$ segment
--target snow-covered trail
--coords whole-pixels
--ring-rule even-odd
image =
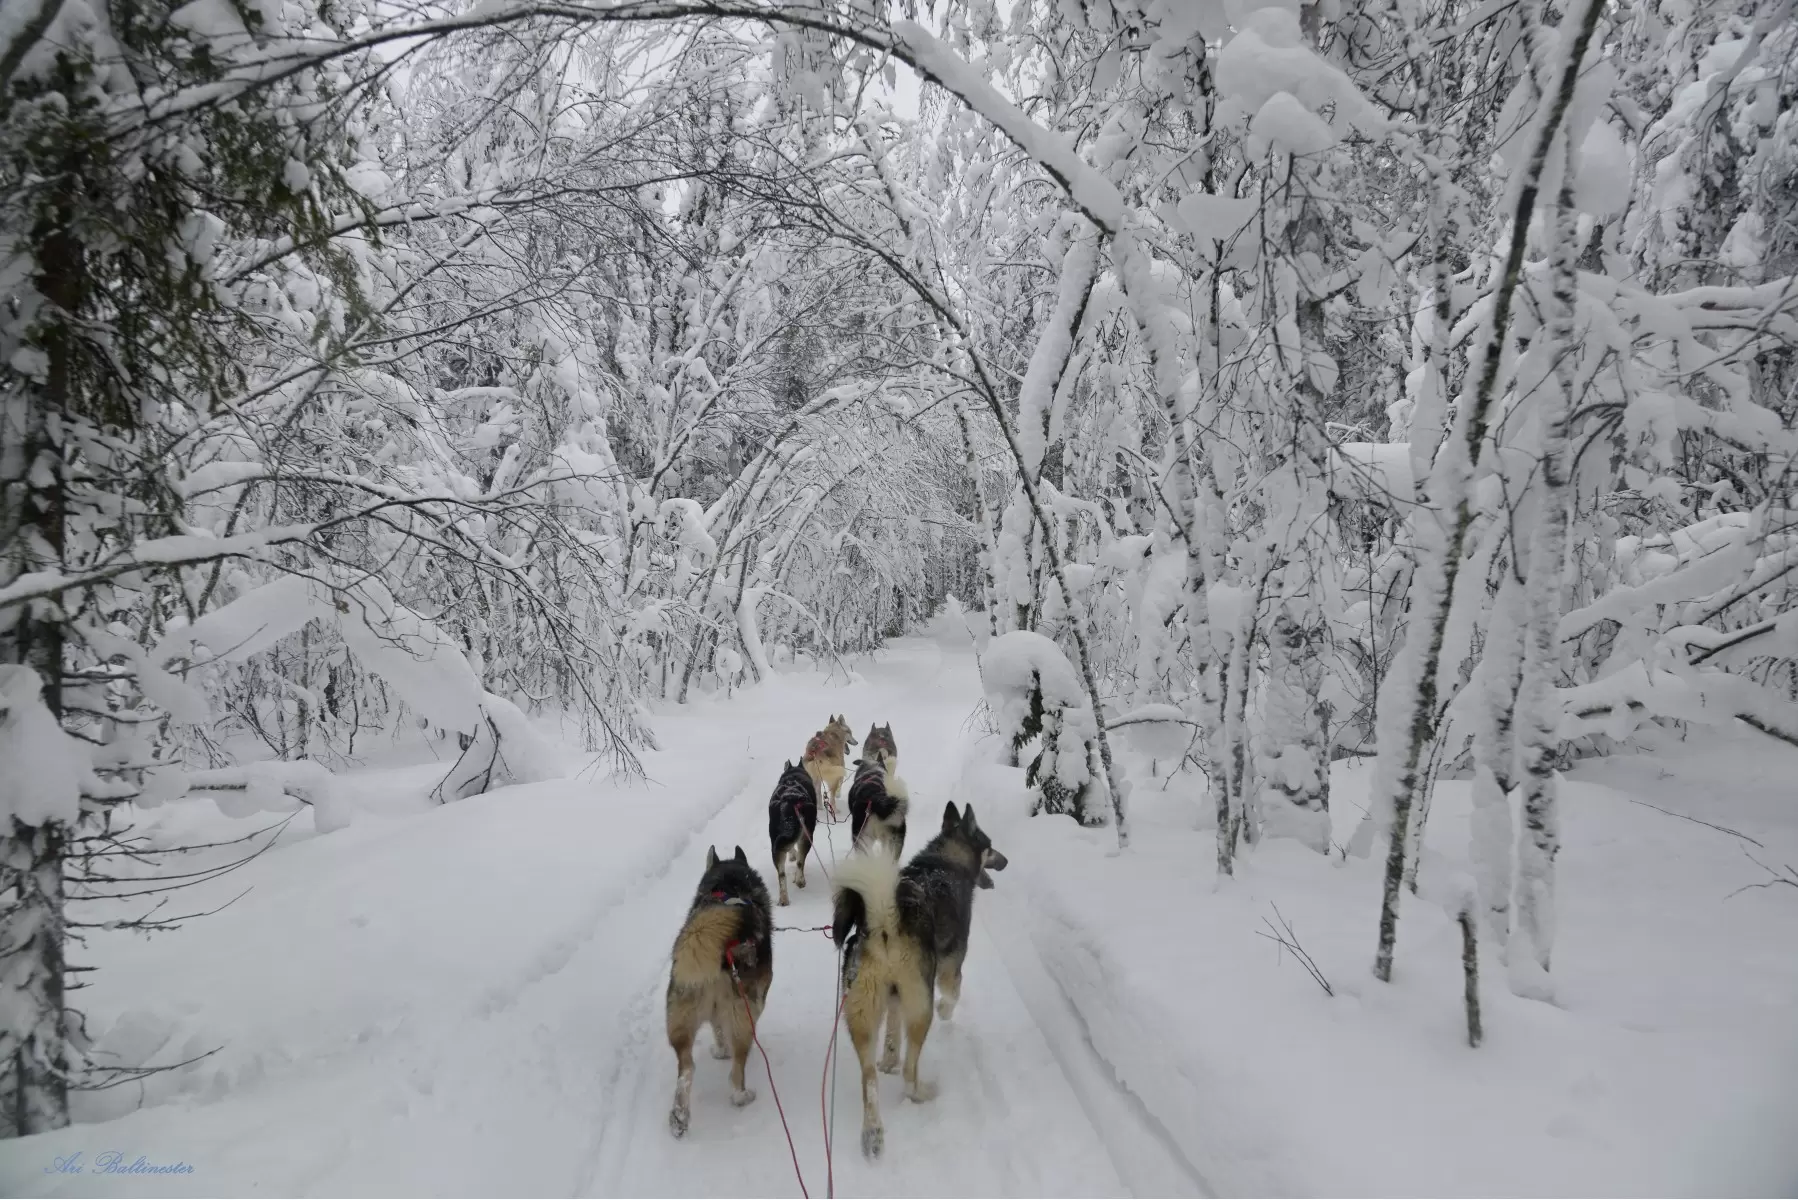
[[[1133,760],[1133,849],[1116,857],[1112,831],[1032,817],[1022,771],[993,763],[993,742],[968,725],[981,690],[969,641],[940,622],[931,636],[900,639],[834,677],[795,672],[659,714],[643,782],[584,773],[436,807],[422,798],[442,771],[402,742],[349,778],[355,822],[320,836],[302,815],[270,853],[183,896],[185,911],[222,910],[155,939],[95,933],[76,959],[100,967],[76,997],[98,1052],[128,1063],[198,1062],[78,1102],[78,1126],[0,1145],[0,1195],[798,1195],[798,1186],[759,1054],[748,1065],[758,1100],[740,1111],[727,1101],[726,1064],[699,1055],[691,1132],[677,1142],[666,1128],[674,1071],[661,1010],[671,944],[701,874],[706,846],[741,846],[766,874],[765,805],[781,766],[834,711],[861,734],[890,721],[915,804],[910,849],[933,833],[945,801],[971,802],[1011,866],[978,896],[962,1005],[932,1031],[921,1066],[940,1094],[924,1106],[903,1101],[896,1077],[882,1077],[887,1156],[873,1165],[860,1158],[857,1068],[843,1032],[836,1092],[836,1191],[850,1195],[1798,1195],[1793,1012],[1798,908],[1758,880],[1742,838],[1768,863],[1798,861],[1789,783],[1798,760],[1758,736],[1588,764],[1568,779],[1561,1004],[1544,1005],[1486,986],[1487,1044],[1472,1052],[1463,1041],[1459,928],[1427,897],[1406,902],[1401,978],[1375,986],[1366,969],[1380,865],[1269,840],[1220,888],[1198,786]],[[815,931],[777,934],[774,986],[761,1028],[811,1195],[826,1192],[820,1088],[834,1004],[835,949]],[[144,830],[166,846],[241,835],[260,825],[191,800],[149,814]],[[1444,783],[1429,842],[1448,864],[1467,847],[1467,785]],[[1294,923],[1334,995],[1256,933],[1274,915]],[[828,921],[828,880],[819,870],[775,920],[802,929]],[[1369,771],[1350,761],[1333,778],[1339,840],[1353,827]],[[119,1179],[96,1170],[107,1151],[194,1171]],[[847,850],[839,825],[822,850]]]
[[[1062,1066],[1092,1054],[1088,1047],[1056,1045],[1057,1035],[1040,1026],[996,942],[1016,940],[1026,956],[1029,942],[994,921],[978,900],[963,1002],[953,1021],[934,1024],[920,1070],[941,1085],[938,1099],[922,1106],[903,1101],[897,1077],[882,1077],[888,1152],[879,1164],[867,1164],[859,1154],[858,1068],[846,1031],[839,1031],[833,1171],[840,1194],[1117,1195],[1137,1190],[1191,1193],[1192,1183],[1168,1179],[1155,1162],[1119,1161],[1088,1107],[1114,1108],[1115,1100],[1081,1095],[1088,1082]],[[615,1044],[616,1069],[584,1194],[780,1196],[796,1192],[792,1160],[759,1054],[751,1056],[751,1078],[759,1099],[740,1111],[728,1102],[725,1064],[699,1056],[691,1133],[678,1143],[666,1133],[674,1063],[662,1030],[662,997],[666,968],[665,953],[651,955],[635,969],[642,986],[617,1016],[625,1033]],[[808,1187],[823,1195],[826,1179],[822,1109],[828,1094],[823,1070],[834,1018],[836,957],[829,939],[808,929],[829,924],[828,863],[848,850],[847,823],[819,832],[825,870],[812,869],[789,907],[777,910],[777,924],[801,929],[777,934],[774,987],[760,1029]],[[908,852],[924,844],[958,783],[964,720],[972,701],[971,664],[924,641],[900,644],[863,671],[875,689],[874,711],[851,713],[858,732],[874,721],[891,722],[900,741],[901,769],[915,803]],[[694,844],[743,845],[756,863],[765,858],[765,804],[770,768],[704,830]],[[692,870],[672,877],[653,909],[666,915],[686,900]],[[615,926],[594,943],[601,962],[613,953],[604,943],[630,936]]]
[[[102,1126],[87,1125],[19,1143],[0,1159],[0,1193],[119,1194],[121,1181],[92,1174],[44,1174],[56,1157],[109,1150],[195,1165],[193,1175],[130,1179],[130,1194],[300,1194],[797,1195],[799,1185],[760,1054],[750,1056],[756,1102],[740,1110],[728,1102],[725,1064],[699,1053],[690,1134],[677,1142],[665,1124],[675,1074],[661,1014],[669,947],[698,881],[707,845],[742,846],[771,883],[765,803],[781,766],[830,712],[845,712],[860,737],[872,722],[892,723],[915,806],[908,852],[933,835],[943,804],[957,794],[976,735],[964,727],[979,694],[971,651],[907,638],[860,663],[849,685],[783,677],[731,699],[706,701],[657,722],[664,749],[645,760],[655,785],[628,789],[590,780],[542,783],[286,846],[254,863],[255,899],[145,947],[154,959],[108,963],[112,987],[156,986],[135,1002],[154,1012],[183,1011],[162,1058],[183,1044],[227,1046],[174,1094]],[[990,901],[1008,885],[1001,874],[997,892],[980,893],[961,1007],[931,1032],[921,1069],[941,1090],[929,1105],[903,1101],[897,1076],[881,1077],[888,1153],[872,1165],[859,1155],[858,1068],[845,1030],[838,1033],[835,1182],[839,1195],[1054,1195],[1199,1194],[1204,1185],[1166,1146],[1085,1038],[1027,930]],[[808,1188],[826,1193],[822,1072],[834,1014],[835,947],[820,932],[778,933],[774,985],[761,1029]],[[811,928],[829,923],[828,861],[848,851],[847,822],[820,836],[823,856],[776,924]],[[989,805],[982,817],[1003,850],[1008,817]]]

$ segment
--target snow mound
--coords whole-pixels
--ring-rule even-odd
[[[13,664],[0,665],[0,765],[0,819],[10,817],[28,825],[75,821],[79,815],[81,783],[90,770],[80,745],[67,735],[41,698],[41,679],[31,667]]]

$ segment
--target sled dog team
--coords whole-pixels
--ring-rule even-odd
[[[896,772],[897,750],[890,725],[871,728],[847,793],[854,853],[834,872],[832,938],[842,952],[842,1012],[862,1071],[863,1154],[877,1158],[884,1148],[874,1044],[885,1018],[885,1039],[877,1070],[890,1074],[900,1068],[900,1029],[904,1030],[903,1094],[917,1103],[931,1100],[936,1089],[918,1078],[918,1060],[935,1016],[948,1020],[958,1001],[971,924],[974,890],[994,886],[988,871],[1008,865],[968,808],[946,804],[940,830],[906,865],[899,865],[907,827],[909,794]],[[767,886],[739,845],[727,860],[708,847],[705,871],[674,948],[666,1004],[667,1032],[678,1062],[670,1127],[677,1138],[689,1129],[694,1042],[702,1025],[712,1025],[714,1058],[729,1058],[732,1102],[740,1107],[756,1099],[745,1078],[747,1060],[772,979],[772,907]],[[809,741],[799,764],[786,763],[768,806],[770,843],[782,907],[788,904],[787,861],[795,860],[795,885],[805,888],[805,863],[815,834],[820,793],[834,821],[845,775],[845,749],[857,744],[844,718],[836,715]]]

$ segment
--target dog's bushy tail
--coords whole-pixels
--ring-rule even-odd
[[[696,910],[691,914],[676,940],[673,952],[673,983],[684,986],[700,986],[713,981],[722,967],[725,947],[743,935],[744,909],[729,905],[707,905]]]
[[[838,868],[833,878],[833,899],[834,907],[833,938],[842,946],[851,931],[866,939],[882,940],[877,935],[897,933],[898,923],[896,896],[899,873],[898,863],[888,856],[856,853]]]

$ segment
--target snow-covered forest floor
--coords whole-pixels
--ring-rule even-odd
[[[854,1055],[837,1077],[834,1186],[841,1195],[1434,1195],[1791,1194],[1798,1166],[1798,902],[1754,865],[1798,860],[1797,754],[1766,738],[1702,731],[1657,753],[1599,760],[1566,776],[1555,1004],[1527,1001],[1486,980],[1486,1045],[1465,1046],[1457,927],[1430,895],[1430,875],[1453,876],[1468,842],[1466,784],[1442,783],[1392,988],[1369,977],[1379,864],[1271,840],[1238,859],[1236,879],[1218,887],[1200,785],[1183,775],[1158,788],[1133,758],[1135,843],[1120,857],[1110,831],[1028,814],[1029,793],[979,726],[980,681],[968,639],[940,620],[929,635],[898,640],[833,677],[797,671],[657,715],[647,783],[621,784],[569,750],[560,778],[436,806],[425,795],[445,768],[416,743],[369,752],[351,780],[352,824],[320,836],[302,811],[267,854],[178,898],[189,910],[232,905],[162,937],[95,933],[87,957],[101,969],[78,1000],[98,1053],[192,1066],[78,1099],[73,1127],[8,1143],[0,1157],[0,1192],[10,1195],[795,1195],[798,1185],[759,1055],[750,1060],[756,1103],[731,1107],[722,1064],[700,1054],[690,1135],[667,1135],[674,1062],[661,1026],[669,947],[702,869],[706,846],[741,846],[767,876],[766,802],[776,775],[828,712],[893,724],[914,806],[912,848],[921,845],[944,801],[972,802],[1011,866],[978,899],[963,1007],[932,1033],[922,1063],[940,1098],[915,1106],[884,1076],[889,1152],[875,1165],[858,1155]],[[777,933],[774,986],[761,1032],[810,1191],[826,1192],[821,1098],[833,1010],[834,949],[821,934]],[[168,846],[242,835],[271,817],[224,818],[210,800],[190,799],[149,814],[146,829]],[[53,1173],[56,1160],[114,1151],[195,1168],[168,1178]],[[1334,774],[1334,839],[1348,842],[1369,768],[1347,759]],[[815,869],[778,924],[815,927],[829,921],[826,882]],[[1335,994],[1264,936],[1275,902]],[[827,864],[848,842],[841,826],[821,846]]]

